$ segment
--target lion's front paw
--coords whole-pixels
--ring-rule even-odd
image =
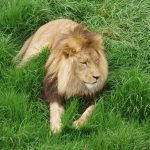
[[[86,122],[87,121],[83,119],[79,119],[75,121],[74,120],[73,125],[74,127],[79,128],[81,126],[85,125]]]
[[[52,133],[56,134],[57,133],[61,132],[61,125],[57,125],[59,124],[55,125],[51,125],[51,129]]]

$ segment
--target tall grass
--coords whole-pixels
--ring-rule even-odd
[[[7,150],[12,149],[19,150],[23,149],[56,150],[70,149],[74,150],[127,150],[132,149],[143,150],[150,149],[150,60],[150,0],[141,1],[135,0],[128,0],[124,1],[118,0],[105,0],[101,1],[97,0],[79,0],[75,1],[67,0],[15,0],[0,0],[0,90],[0,149]],[[61,133],[56,135],[49,134],[49,109],[47,104],[42,101],[41,97],[42,85],[42,81],[44,77],[44,64],[48,55],[48,50],[45,50],[40,56],[35,58],[23,69],[16,69],[15,64],[12,63],[12,59],[20,49],[26,38],[36,31],[37,28],[48,21],[60,18],[65,18],[72,19],[84,24],[93,30],[103,35],[109,64],[109,78],[102,96],[100,96],[96,109],[86,126],[77,130],[72,127],[72,121],[79,117],[81,113],[78,108],[83,104],[79,98],[73,98],[67,101],[66,110],[63,117],[63,129]]]

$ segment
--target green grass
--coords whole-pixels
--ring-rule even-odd
[[[136,0],[78,0],[74,1],[68,0],[0,0],[0,90],[0,150],[9,150],[13,149],[18,150],[24,149],[35,150],[107,150],[146,150],[150,149],[150,0],[144,0],[142,1]],[[66,111],[63,117],[63,128],[62,133],[55,135],[49,134],[49,112],[48,105],[41,100],[42,82],[44,75],[44,71],[43,67],[49,52],[46,50],[38,57],[32,60],[25,68],[18,70],[12,62],[12,58],[16,55],[26,38],[32,34],[39,26],[51,20],[59,18],[68,18],[83,23],[91,29],[103,35],[106,48],[110,71],[108,80],[103,94],[97,104],[96,110],[85,127],[77,130],[72,127],[72,121],[79,117],[81,112],[78,111],[82,104],[78,98],[73,98],[67,102]]]

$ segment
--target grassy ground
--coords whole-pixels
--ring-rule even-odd
[[[146,150],[150,149],[150,61],[150,0],[144,0],[75,0],[77,1],[66,0],[0,0],[0,149],[5,150],[15,149],[16,150],[26,149],[49,150],[133,150]],[[39,26],[49,21],[58,18],[69,18],[83,23],[90,28],[95,31],[103,34],[106,47],[110,71],[109,78],[105,90],[98,103],[95,111],[87,125],[84,128],[77,130],[72,127],[72,121],[80,115],[78,111],[81,101],[76,98],[72,98],[67,104],[65,113],[63,117],[63,123],[64,125],[62,133],[55,135],[49,134],[49,113],[48,106],[40,98],[40,94],[42,86],[42,81],[44,74],[43,66],[48,55],[46,51],[37,58],[34,59],[26,68],[19,70],[15,69],[15,65],[11,61],[21,47],[26,38],[32,34]]]

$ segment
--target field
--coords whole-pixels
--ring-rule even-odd
[[[78,0],[74,1],[70,0],[0,0],[0,90],[0,150],[74,150],[146,150],[150,149],[150,0]],[[81,113],[78,109],[82,106],[82,101],[78,98],[71,98],[67,103],[65,112],[63,116],[63,129],[61,133],[54,135],[49,132],[49,109],[47,104],[41,99],[42,83],[44,76],[44,71],[43,67],[48,55],[48,50],[46,50],[39,56],[35,58],[23,69],[16,69],[16,64],[12,63],[12,59],[20,49],[24,41],[43,24],[51,20],[60,18],[68,18],[84,24],[92,30],[103,35],[109,66],[109,77],[103,93],[100,97],[96,108],[87,125],[79,129],[72,128],[72,121],[79,117]]]

